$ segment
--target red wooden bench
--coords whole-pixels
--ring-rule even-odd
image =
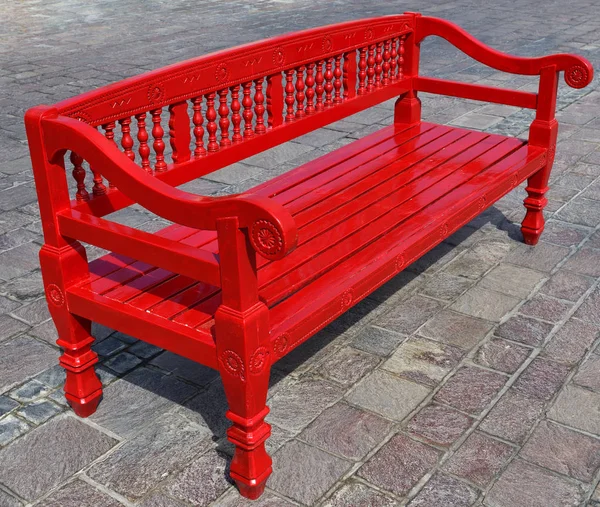
[[[227,50],[150,72],[59,103],[30,109],[25,116],[45,238],[40,258],[47,299],[64,352],[59,361],[67,372],[65,395],[76,413],[84,417],[94,413],[103,392],[94,368],[98,356],[91,350],[90,321],[95,321],[218,370],[229,402],[229,439],[236,447],[230,474],[245,497],[258,498],[272,469],[264,444],[270,433],[266,402],[270,366],[521,183],[528,180],[522,231],[526,243],[535,245],[544,227],[542,212],[557,139],[555,111],[559,71],[569,86],[582,89],[592,80],[592,67],[586,59],[565,53],[537,58],[514,57],[492,50],[449,22],[410,13],[307,30]],[[175,187],[397,96],[394,124],[239,195],[212,198],[189,194]],[[535,109],[528,141],[421,121],[419,91]],[[430,35],[441,36],[474,59],[503,72],[540,76],[538,93],[493,88],[420,76],[418,72],[420,42]],[[102,218],[135,202],[175,224],[155,233],[143,232]],[[80,241],[114,252],[89,263]],[[173,155],[165,160],[165,122]],[[68,151],[73,178],[67,178],[64,159]],[[76,187],[76,199],[69,198],[69,181]]]

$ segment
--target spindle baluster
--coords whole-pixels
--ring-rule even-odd
[[[333,77],[332,66],[333,60],[332,58],[328,58],[325,65],[326,69],[325,74],[325,83],[324,87],[325,91],[325,108],[330,108],[333,104],[332,98],[333,84]]]
[[[315,82],[314,73],[315,63],[310,63],[307,67],[306,88],[306,92],[305,92],[307,104],[306,105],[306,114],[310,115],[314,114],[315,110],[314,101],[315,92],[314,88]]]
[[[169,126],[169,139],[172,150],[172,161],[176,164],[184,163],[189,160],[191,155],[190,148],[191,137],[190,120],[188,110],[188,104],[186,100],[169,105],[168,109],[169,115],[168,128]]]
[[[154,139],[153,146],[156,160],[155,167],[155,172],[159,173],[166,171],[167,165],[164,156],[165,144],[163,140],[164,132],[161,123],[161,118],[162,108],[158,108],[151,111],[153,126],[152,131],[152,135]]]
[[[323,98],[324,90],[323,81],[324,83],[323,67],[324,61],[322,60],[317,63],[316,84],[316,88],[315,86],[317,100],[316,101],[316,112],[323,111],[324,107]]]
[[[305,90],[304,73],[306,68],[305,66],[301,66],[296,69],[296,109],[296,118],[300,119],[305,116],[304,103],[305,97],[304,88]]]
[[[367,63],[367,47],[359,49],[359,57],[358,70],[359,68],[358,77],[359,82],[357,94],[359,95],[363,95],[366,93]]]
[[[382,85],[382,73],[383,51],[383,43],[379,42],[376,46],[375,70],[375,87],[379,89]]]
[[[202,97],[200,96],[192,99],[193,116],[192,119],[194,125],[193,134],[194,132],[195,141],[194,158],[199,158],[206,155],[206,151],[203,140],[204,132],[202,110]]]
[[[254,109],[256,120],[255,132],[260,135],[266,133],[266,127],[264,123],[264,114],[265,110],[264,101],[265,99],[263,91],[263,87],[264,77],[259,78],[254,80],[255,88],[255,92],[254,101],[255,105]]]
[[[390,46],[390,42],[388,39],[384,44],[383,60],[382,69],[383,74],[382,75],[382,85],[386,85],[390,83],[390,78],[389,74],[391,65],[390,62],[391,57]]]
[[[286,82],[285,89],[285,102],[287,107],[286,110],[285,121],[290,122],[294,121],[295,117],[294,112],[294,91],[293,78],[294,70],[290,69],[285,71]]]
[[[141,160],[141,166],[147,173],[152,174],[152,170],[150,164],[149,155],[150,157],[150,149],[147,142],[149,137],[146,128],[146,112],[135,115],[137,121],[138,131],[137,137],[139,144],[139,149],[138,149]]]
[[[131,161],[135,161],[135,155],[132,149],[134,143],[130,131],[131,118],[129,117],[118,120],[121,127],[122,136],[121,141],[121,145],[126,155]]]
[[[404,75],[403,76],[404,71],[403,67],[404,63],[404,59],[405,47],[404,48],[405,35],[402,35],[400,38],[399,54],[398,63],[398,80],[399,80],[403,79]]]
[[[391,82],[395,82],[397,78],[396,73],[397,60],[398,52],[397,54],[398,37],[393,37],[391,45],[391,50],[390,57],[391,55],[390,68],[390,78]]]
[[[367,62],[367,92],[373,91],[375,87],[374,85],[375,65],[375,45],[369,46]]]
[[[252,101],[251,94],[252,82],[248,82],[243,84],[243,97],[242,101],[243,111],[242,115],[244,119],[244,138],[250,138],[254,136],[254,133],[252,123],[253,114],[252,109],[253,102]]]
[[[341,93],[342,81],[341,79],[342,75],[341,64],[342,54],[335,56],[335,65],[333,73],[334,80],[333,82],[334,92],[334,96],[333,103],[338,104],[342,102],[342,98]]]
[[[91,166],[90,165],[90,169],[93,175],[93,185],[92,192],[94,196],[105,195],[107,190],[105,185],[104,185],[102,176],[99,171],[98,171]]]
[[[227,103],[228,89],[226,88],[218,91],[219,99],[220,104],[218,109],[219,117],[220,115],[219,125],[221,132],[220,147],[226,147],[231,145],[231,141],[229,138],[229,131],[230,121],[228,117],[229,115],[229,109]]]
[[[217,115],[215,108],[215,102],[216,92],[211,92],[206,94],[207,106],[206,117],[207,121],[208,141],[207,148],[208,152],[215,152],[219,150],[219,145],[217,142],[217,138],[216,134],[217,130],[217,123],[215,122]]]
[[[76,153],[71,150],[70,160],[74,168],[72,172],[72,175],[76,182],[77,191],[76,192],[76,199],[78,202],[89,201],[89,195],[86,189],[85,182],[86,171],[82,166],[83,162],[83,158]]]
[[[102,125],[102,129],[103,128],[105,132],[105,136],[108,140],[116,143],[114,140],[114,130],[116,127],[116,123],[113,121],[107,123]],[[116,188],[116,187],[113,183],[109,182],[109,188]]]
[[[240,85],[235,85],[230,88],[232,97],[231,106],[232,116],[231,120],[233,125],[233,131],[232,142],[235,144],[241,142],[243,139],[241,133],[241,120],[242,118],[239,111],[240,111],[241,105],[239,99],[239,95]]]

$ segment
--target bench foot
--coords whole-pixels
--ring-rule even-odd
[[[248,486],[240,481],[235,481],[241,496],[251,500],[255,500],[259,498],[263,493],[265,488],[266,480],[260,484],[253,486]]]

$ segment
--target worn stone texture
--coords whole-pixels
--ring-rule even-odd
[[[568,89],[560,75],[557,108],[559,139],[545,213],[546,227],[537,247],[524,246],[518,225],[524,215],[525,182],[273,366],[269,396],[273,433],[266,446],[271,454],[284,450],[279,461],[292,477],[254,503],[242,499],[225,477],[234,446],[225,438],[227,401],[218,373],[94,323],[104,397],[90,424],[78,421],[71,432],[75,449],[56,428],[70,410],[63,395],[64,372],[57,364],[56,330],[46,307],[38,257],[42,233],[23,121],[24,110],[39,103],[52,104],[111,82],[212,51],[295,30],[352,19],[414,11],[451,20],[496,49],[525,57],[564,52],[581,53],[600,69],[599,3],[580,0],[538,3],[531,0],[400,2],[304,2],[217,0],[196,3],[156,2],[144,10],[132,0],[87,2],[48,0],[41,2],[3,2],[0,51],[0,452],[30,453],[31,436],[39,435],[40,463],[29,457],[20,477],[0,479],[0,505],[21,505],[11,484],[35,478],[27,484],[43,502],[108,505],[129,487],[136,492],[135,505],[146,507],[180,507],[184,505],[268,506],[307,505],[390,505],[559,507],[600,503],[593,481],[580,486],[567,477],[597,477],[594,439],[600,435],[598,353],[600,302],[600,96],[597,79],[585,90]],[[223,195],[244,191],[392,123],[395,98],[180,187],[199,195]],[[534,111],[420,92],[424,119],[526,139]],[[478,63],[435,36],[422,41],[420,74],[463,82],[537,92],[537,78],[501,72]],[[458,471],[488,485],[480,492],[473,482],[437,469],[438,458],[449,464],[468,449],[474,435],[513,444],[522,457],[498,471],[483,458],[482,470],[472,468],[485,445],[462,457]],[[136,204],[105,217],[152,233],[170,224]],[[89,474],[102,465],[109,486],[76,474],[96,461]],[[561,427],[556,447],[540,448],[547,428]],[[124,441],[102,457],[104,430]],[[378,485],[377,466],[367,480],[363,461],[380,464],[385,485]],[[415,444],[382,443],[396,430]],[[171,152],[166,106],[162,116],[167,159]],[[90,260],[103,254],[101,248],[86,246]],[[154,456],[165,445],[153,468],[143,455]],[[506,381],[513,386],[495,401]],[[73,183],[68,159],[65,176]],[[198,432],[186,441],[191,426]]]
[[[382,488],[393,492],[401,496],[406,494],[422,477],[434,467],[439,457],[439,452],[432,448],[409,438],[399,433],[383,446],[358,472],[359,476]]]
[[[177,414],[165,414],[110,455],[93,466],[87,473],[91,478],[130,499],[138,499],[145,495],[159,481],[174,473],[210,446],[210,433],[206,428],[197,425]]]
[[[419,384],[399,378],[388,372],[377,370],[361,382],[346,398],[349,402],[377,413],[399,421],[405,418],[411,411],[415,409],[430,392],[428,388]]]
[[[479,495],[479,491],[465,483],[462,482],[453,477],[439,473],[433,476],[424,487],[408,505],[412,507],[467,507],[472,505]]]
[[[455,454],[444,464],[443,469],[448,472],[458,477],[461,477],[482,488],[486,487],[494,477],[504,466],[508,460],[514,453],[515,449],[511,446],[507,444],[491,438],[479,432],[474,432],[468,438],[459,448]]]
[[[296,440],[292,440],[286,444],[273,455],[273,466],[274,472],[266,484],[271,488],[297,501],[310,505],[332,487],[350,467],[351,462],[328,453],[317,448]],[[298,456],[302,456],[303,460],[298,460]]]
[[[436,400],[450,405],[458,409],[469,413],[476,414],[480,413],[491,401],[508,379],[503,375],[474,367],[463,367],[452,376],[435,396]]]
[[[462,413],[445,406],[432,404],[423,408],[407,423],[407,429],[411,434],[415,434],[433,444],[440,446],[449,446],[455,442],[473,423],[473,419]]]
[[[72,507],[91,506],[114,507],[120,507],[124,504],[109,496],[82,480],[78,479],[67,484],[49,496],[43,499],[42,504],[46,507]]]
[[[490,507],[522,507],[526,505],[530,507],[546,507],[551,506],[572,507],[579,506],[583,498],[583,490],[578,484],[566,480],[543,469],[520,460],[514,460],[506,469],[492,488],[486,497],[485,504]]]
[[[342,403],[339,403],[326,410],[299,435],[300,439],[333,453],[338,454],[348,459],[357,460],[361,459],[373,448],[380,443],[391,428],[391,423],[377,416]]]
[[[0,462],[4,464],[0,469],[0,482],[25,499],[32,501],[46,493],[108,451],[118,443],[115,439],[82,422],[73,416],[67,415],[53,419],[45,425],[39,427],[14,442],[0,451]],[[62,456],[58,461],[57,456]]]

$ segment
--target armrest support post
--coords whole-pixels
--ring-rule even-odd
[[[400,55],[404,60],[402,64],[402,70],[404,75],[411,78],[411,89],[406,93],[400,96],[395,103],[394,116],[394,123],[411,124],[418,123],[421,119],[421,102],[417,95],[414,85],[413,80],[418,77],[419,72],[420,52],[420,41],[417,37],[417,19],[422,15],[418,13],[407,12],[404,14],[412,16],[413,20],[414,31],[409,34],[403,44],[403,54]]]

